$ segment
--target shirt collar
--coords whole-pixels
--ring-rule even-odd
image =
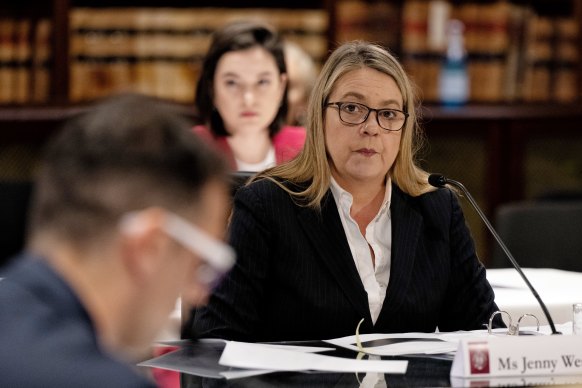
[[[339,207],[347,206],[347,209],[350,209],[353,201],[353,196],[347,191],[340,186],[335,179],[331,176],[330,184],[330,188],[336,202],[336,205]],[[391,178],[387,177],[385,188],[385,193],[381,208],[379,212],[383,212],[390,207],[391,198],[392,190]]]

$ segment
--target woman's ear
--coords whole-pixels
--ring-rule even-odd
[[[282,73],[281,75],[280,73],[280,88],[281,98],[286,98],[285,93],[286,88],[288,80],[288,76],[286,73]]]

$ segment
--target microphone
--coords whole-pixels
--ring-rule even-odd
[[[464,194],[489,230],[515,269],[520,275],[539,304],[549,324],[553,334],[562,334],[556,331],[554,323],[546,306],[539,295],[530,282],[513,256],[491,224],[469,192],[462,183],[447,178],[440,174],[431,174],[428,178],[428,183],[435,187],[444,187],[447,183],[461,190]]]

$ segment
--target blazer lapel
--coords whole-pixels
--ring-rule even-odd
[[[363,325],[371,327],[371,317],[369,309],[367,295],[356,268],[339,215],[334,199],[329,190],[322,203],[321,214],[309,208],[301,208],[299,215],[299,222],[321,258],[360,316],[367,318]]]
[[[391,201],[392,239],[391,266],[389,284],[384,303],[376,324],[384,326],[381,321],[390,320],[390,314],[398,310],[405,298],[410,280],[416,254],[416,248],[423,222],[422,217],[411,205],[411,198],[405,194],[395,185],[393,185]]]

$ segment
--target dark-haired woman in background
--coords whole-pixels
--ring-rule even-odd
[[[195,126],[195,132],[213,141],[228,158],[233,169],[241,171],[259,171],[294,158],[301,149],[305,140],[305,129],[298,127],[283,126],[287,110],[286,94],[287,78],[282,41],[274,30],[266,25],[250,22],[235,22],[214,33],[212,42],[204,61],[196,92],[196,107],[203,125]]]

